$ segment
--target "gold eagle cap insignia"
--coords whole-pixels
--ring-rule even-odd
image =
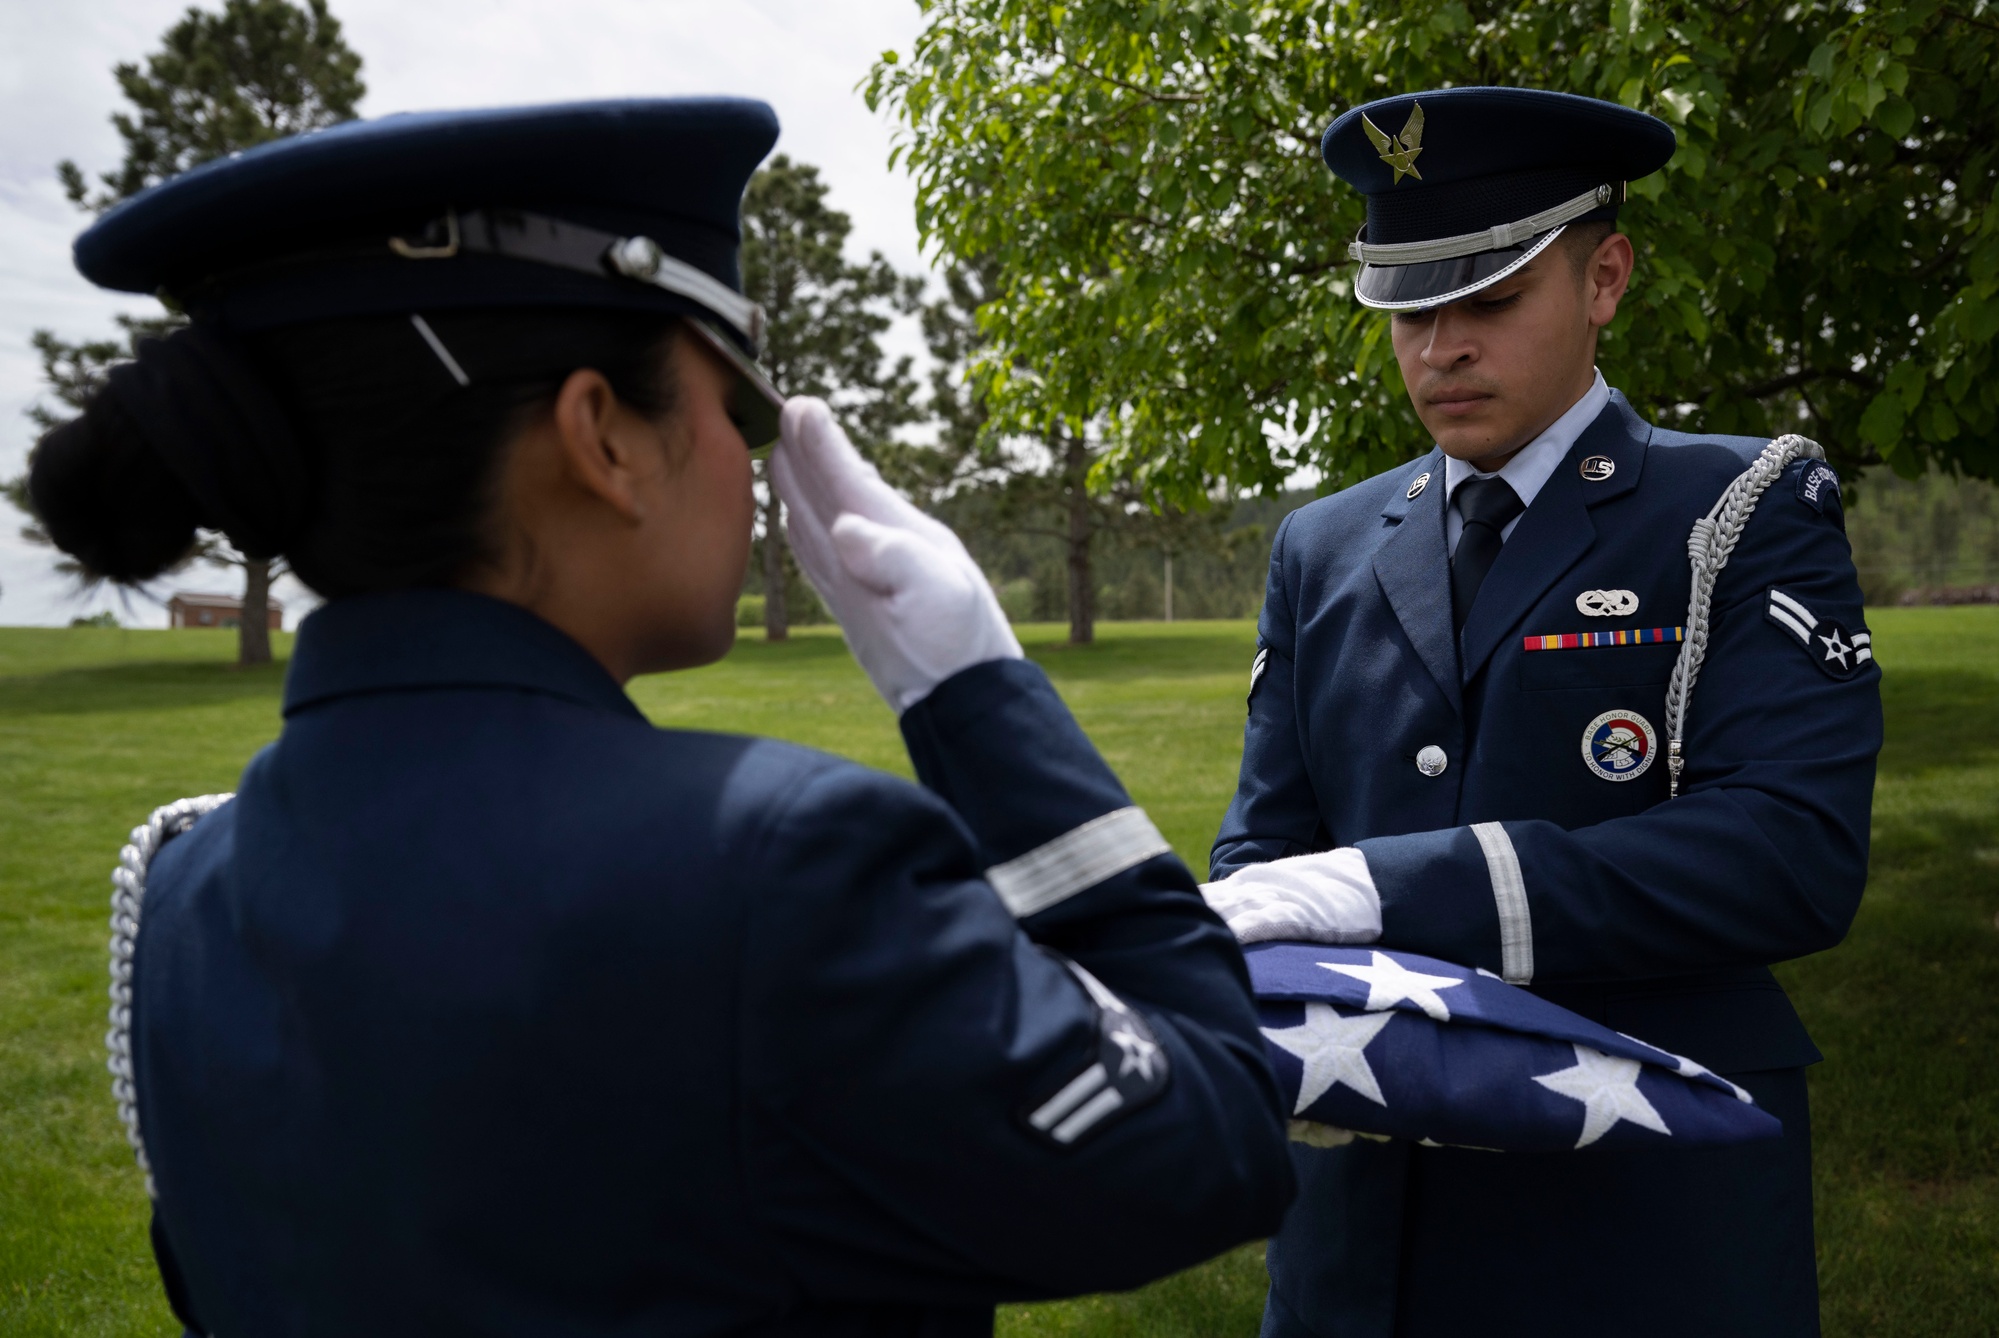
[[[1405,175],[1423,180],[1414,163],[1421,152],[1425,117],[1420,103],[1416,103],[1400,134],[1392,137],[1383,132],[1363,112],[1362,125],[1367,136],[1376,149],[1381,160],[1393,168],[1395,173],[1392,184],[1398,184]]]

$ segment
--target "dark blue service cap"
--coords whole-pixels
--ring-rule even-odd
[[[287,138],[191,169],[114,207],[76,240],[74,258],[82,275],[105,288],[167,295],[196,317],[240,332],[347,316],[495,307],[597,307],[668,312],[700,318],[753,356],[761,333],[761,311],[743,295],[738,263],[740,204],[747,182],[779,134],[775,113],[760,100],[674,97],[395,115]]]
[[[1519,270],[1573,222],[1614,217],[1630,182],[1662,168],[1676,149],[1675,133],[1662,120],[1616,104],[1559,92],[1502,87],[1462,87],[1388,97],[1351,109],[1332,122],[1322,140],[1322,155],[1332,171],[1367,197],[1367,224],[1349,252],[1361,263],[1354,290],[1363,305],[1394,310],[1428,308],[1459,300]]]

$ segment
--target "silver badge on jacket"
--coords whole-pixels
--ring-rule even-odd
[[[1621,617],[1636,614],[1640,602],[1634,592],[1622,589],[1583,590],[1576,598],[1576,608],[1585,615],[1596,617]]]
[[[1607,781],[1622,782],[1635,779],[1648,771],[1656,752],[1656,734],[1649,720],[1634,711],[1616,709],[1599,715],[1584,728],[1581,744],[1582,758],[1592,773]]]

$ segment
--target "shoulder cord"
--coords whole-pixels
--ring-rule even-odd
[[[145,1175],[145,1187],[150,1200],[158,1196],[140,1130],[130,1037],[132,1014],[132,980],[137,935],[150,863],[166,842],[190,829],[199,818],[233,797],[230,793],[184,798],[155,810],[144,825],[134,828],[111,876],[113,884],[109,963],[110,1027],[105,1038],[114,1099],[128,1140]]]
[[[1824,450],[1816,443],[1793,433],[1772,439],[1752,465],[1729,484],[1706,517],[1695,522],[1687,540],[1692,579],[1685,642],[1675,664],[1666,695],[1666,717],[1668,737],[1669,798],[1677,797],[1685,760],[1683,743],[1686,719],[1695,683],[1705,658],[1709,638],[1711,605],[1716,581],[1740,539],[1761,496],[1789,465],[1801,458],[1824,460]]]

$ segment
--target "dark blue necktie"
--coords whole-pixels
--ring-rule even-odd
[[[1466,479],[1453,493],[1452,502],[1463,519],[1463,529],[1451,561],[1451,580],[1455,630],[1461,632],[1478,592],[1503,546],[1502,530],[1526,508],[1510,484],[1499,476]]]

